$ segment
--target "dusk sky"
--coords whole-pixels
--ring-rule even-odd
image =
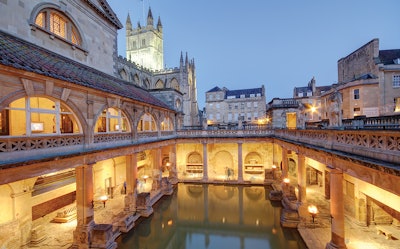
[[[189,59],[195,59],[199,108],[205,107],[205,92],[216,86],[225,87],[231,90],[265,86],[267,103],[275,97],[284,98],[293,98],[293,89],[297,86],[306,86],[314,75],[317,86],[330,85],[337,82],[337,61],[375,38],[379,38],[380,50],[391,49],[400,49],[400,23],[399,18],[400,0],[331,0],[249,0],[245,1],[231,0],[107,0],[124,26],[128,12],[135,28],[138,21],[144,26],[149,6],[151,7],[155,25],[160,15],[162,21],[164,38],[164,62],[167,68],[178,67],[181,52],[188,53]],[[118,32],[118,46],[119,54],[125,57],[125,28]]]

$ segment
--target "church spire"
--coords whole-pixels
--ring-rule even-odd
[[[187,70],[188,68],[189,70],[189,62],[188,58],[188,54],[186,51],[185,65]]]
[[[158,16],[157,29],[159,32],[162,32],[162,27],[163,29],[162,25],[160,16],[159,18]]]
[[[180,61],[180,67],[182,70],[184,65],[183,62],[184,64],[183,59],[183,54],[181,50]]]
[[[152,28],[154,24],[153,23],[153,17],[152,12],[150,6],[149,9],[147,19],[147,26],[152,26]]]
[[[132,30],[132,26],[131,19],[129,14],[128,12],[126,23],[126,29],[127,31]]]

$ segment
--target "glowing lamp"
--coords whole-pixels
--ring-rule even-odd
[[[103,207],[105,208],[106,201],[108,200],[108,196],[107,195],[103,195],[102,197],[101,195],[99,199],[101,199],[99,200],[103,202]]]
[[[316,206],[314,205],[309,205],[308,207],[308,211],[312,217],[312,222],[314,223],[315,218],[318,212],[318,210]]]

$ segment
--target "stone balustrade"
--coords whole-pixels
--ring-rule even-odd
[[[46,155],[54,154],[58,156],[66,155],[77,152],[83,152],[88,148],[92,150],[108,148],[148,142],[149,138],[153,141],[175,138],[182,138],[186,139],[195,138],[246,138],[250,137],[259,138],[264,138],[268,137],[289,140],[306,146],[322,148],[380,160],[387,162],[396,164],[400,163],[400,133],[395,131],[383,130],[303,130],[278,129],[254,129],[250,130],[182,130],[175,132],[138,132],[136,140],[131,133],[122,133],[100,134],[95,135],[92,143],[88,144],[84,144],[85,138],[83,134],[66,134],[54,136],[10,137],[4,137],[0,138],[0,160],[4,164],[11,162],[16,155],[21,159]]]

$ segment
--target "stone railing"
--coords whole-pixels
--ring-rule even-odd
[[[317,147],[349,153],[354,155],[377,159],[396,164],[400,163],[400,133],[395,131],[379,131],[359,130],[355,131],[351,130],[283,130],[274,130],[274,137],[293,141],[304,144],[308,144]]]
[[[200,137],[204,138],[211,137],[227,137],[225,138],[233,137],[231,138],[238,137],[264,137],[269,136],[273,134],[273,130],[263,129],[259,129],[255,130],[190,130],[181,130],[177,132],[178,137],[181,138],[193,138]]]
[[[52,154],[56,156],[74,153],[83,152],[88,145],[91,149],[120,146],[132,143],[154,141],[159,139],[184,138],[245,138],[249,137],[262,138],[275,138],[294,143],[300,143],[305,146],[315,147],[347,153],[358,156],[381,160],[390,163],[400,164],[400,133],[395,131],[383,130],[318,130],[257,129],[253,130],[186,130],[162,132],[160,137],[158,131],[154,132],[138,132],[136,140],[131,133],[99,134],[95,134],[93,144],[84,145],[84,134],[71,134],[24,137],[0,137],[0,164],[6,164],[17,160],[24,161],[27,159],[46,157]]]
[[[157,138],[158,136],[158,131],[153,131],[151,132],[139,132],[137,133],[137,137],[139,140],[142,139]]]
[[[66,134],[61,135],[56,135],[58,136],[50,135],[43,136],[21,137],[6,137],[0,138],[0,152],[30,151],[34,150],[43,149],[56,148],[70,146],[83,145],[84,141],[84,137],[83,134],[72,134],[74,135]]]
[[[110,133],[108,134],[96,134],[94,137],[94,143],[115,142],[122,141],[131,141],[132,139],[132,134],[130,133]]]

